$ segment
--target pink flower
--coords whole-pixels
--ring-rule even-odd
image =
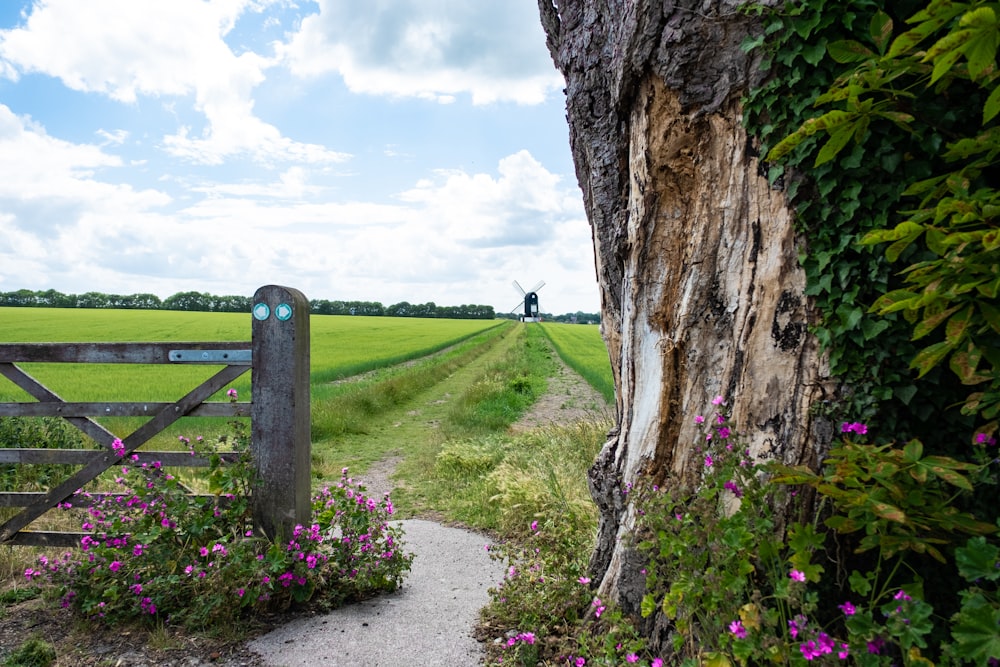
[[[725,403],[723,396],[719,395],[712,400],[713,405],[724,405]]]
[[[637,654],[633,652],[626,655],[626,661],[629,663],[634,663],[638,662],[638,656]]]
[[[729,625],[729,629],[731,633],[740,639],[745,639],[747,635],[745,628],[740,620],[733,620]]]
[[[661,658],[658,657],[653,659],[651,663],[650,667],[663,667],[663,662]]]
[[[586,659],[582,657],[578,657],[575,662],[575,667],[584,667],[585,664],[586,666]]]
[[[808,661],[820,656],[821,653],[815,642],[811,640],[800,645],[800,650],[804,658]]]
[[[842,660],[846,660],[849,655],[849,645],[846,643],[841,643],[840,648],[838,651],[838,658]]]
[[[538,530],[538,526],[537,521],[532,521],[530,528],[533,532]]]
[[[713,463],[714,463],[713,459],[711,455],[706,455],[705,458],[704,463],[705,467],[712,467]]]
[[[846,616],[850,616],[856,614],[856,610],[855,606],[849,601],[844,601],[846,602],[838,606],[843,612]]]
[[[861,435],[867,434],[867,425],[859,422],[843,422],[841,429],[841,433],[850,433],[852,432]]]
[[[694,417],[694,422],[699,425],[704,423],[705,419],[703,415],[698,415]]]
[[[578,580],[579,583],[585,585],[589,584],[591,581],[590,577],[581,576]]]
[[[804,573],[800,571],[792,569],[788,576],[795,581],[804,582],[806,578]]]
[[[116,456],[120,458],[125,456],[125,448],[123,443],[121,439],[115,438],[112,443],[111,447]]]
[[[238,393],[236,389],[235,388],[231,388],[227,391],[227,395],[230,399],[235,400],[238,398]]]
[[[112,572],[117,572],[119,571],[121,567],[121,563],[119,561],[115,560],[110,563],[109,568]]]

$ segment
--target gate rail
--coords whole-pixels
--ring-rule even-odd
[[[100,343],[0,343],[0,373],[35,398],[37,402],[0,403],[0,416],[48,416],[64,418],[94,440],[101,448],[90,450],[0,448],[0,463],[30,464],[53,463],[83,466],[78,471],[44,493],[0,492],[0,507],[25,507],[0,526],[0,544],[71,546],[78,544],[83,533],[23,530],[33,521],[60,504],[125,457],[137,454],[139,462],[159,461],[166,466],[205,467],[209,461],[180,452],[135,451],[174,422],[185,416],[236,417],[248,407],[251,421],[251,451],[258,475],[252,496],[255,525],[271,537],[291,534],[295,524],[307,523],[310,511],[309,303],[298,290],[273,285],[259,288],[254,298],[251,344],[240,342]],[[175,402],[66,402],[19,367],[17,363],[200,364],[224,367]],[[151,419],[121,440],[124,450],[112,451],[116,436],[92,418],[113,416],[145,416]],[[251,371],[252,401],[240,403],[204,402],[247,371]]]

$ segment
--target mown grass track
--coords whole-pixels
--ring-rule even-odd
[[[546,335],[561,358],[567,365],[578,373],[601,394],[609,404],[614,404],[615,400],[614,382],[607,349],[598,327],[587,325],[579,325],[547,322],[540,325],[542,330]]]

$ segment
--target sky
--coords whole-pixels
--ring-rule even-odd
[[[514,280],[527,290],[540,282],[540,310],[551,313],[599,312],[594,251],[570,152],[562,78],[547,52],[535,0],[90,0],[1,0],[0,5],[0,290],[172,294],[185,291],[251,296],[261,285],[278,284],[298,289],[311,299],[491,305],[500,313],[520,308]]]

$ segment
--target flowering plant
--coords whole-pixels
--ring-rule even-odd
[[[933,665],[927,656],[949,664],[995,664],[1000,654],[1000,596],[1000,549],[989,537],[996,529],[953,507],[956,493],[971,487],[979,467],[940,456],[925,456],[918,442],[899,448],[859,444],[852,439],[867,434],[867,426],[857,422],[843,424],[844,441],[831,449],[823,473],[775,464],[752,464],[742,452],[721,408],[712,418],[695,417],[708,431],[697,455],[703,471],[696,489],[644,487],[637,505],[642,540],[637,546],[647,558],[647,593],[642,606],[643,616],[663,615],[678,658],[720,665],[785,664]],[[818,530],[818,522],[792,524],[780,535],[768,515],[774,496],[790,485],[810,485],[829,509],[825,523],[832,533]],[[938,572],[953,559],[958,574],[969,585],[951,598],[954,612],[945,618],[928,603],[918,561],[936,559]],[[833,534],[853,536],[856,557],[828,549]],[[824,565],[835,564],[842,576],[827,578]],[[956,543],[955,534],[972,535],[962,547]]]
[[[123,492],[113,495],[79,493],[62,508],[86,511],[81,526],[86,533],[78,550],[54,559],[40,558],[40,567],[26,570],[26,578],[50,582],[64,605],[78,611],[86,617],[110,622],[164,619],[201,630],[224,625],[241,616],[316,599],[331,605],[398,587],[413,558],[402,551],[402,529],[388,522],[393,510],[389,497],[379,500],[366,496],[364,487],[349,478],[345,467],[341,481],[313,497],[311,526],[297,526],[287,541],[273,542],[252,529],[250,497],[254,472],[243,431],[237,424],[235,436],[229,442],[236,458],[221,455],[198,438],[194,442],[181,438],[194,454],[209,456],[209,477],[215,496],[191,496],[177,478],[158,463],[139,463],[137,455],[124,459],[116,483]]]

